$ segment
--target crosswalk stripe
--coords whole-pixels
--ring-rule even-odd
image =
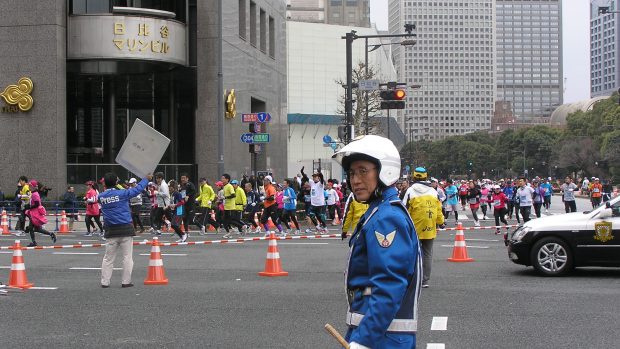
[[[427,343],[426,349],[445,349],[445,344],[443,343]]]

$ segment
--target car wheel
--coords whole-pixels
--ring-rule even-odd
[[[532,264],[537,271],[543,275],[548,276],[558,276],[563,275],[572,269],[573,265],[573,253],[565,242],[558,238],[550,237],[539,240],[534,246],[531,253],[531,258]]]

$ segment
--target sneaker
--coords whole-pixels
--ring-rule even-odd
[[[147,231],[151,234],[155,234],[156,232],[156,230],[152,227]]]
[[[111,286],[107,285],[103,285],[102,283],[101,288],[108,288]]]
[[[157,230],[155,233],[156,236],[161,236],[162,234],[160,230]]]
[[[200,228],[199,234],[203,236],[206,235],[206,231],[204,226]]]
[[[480,222],[479,221],[475,221],[474,224],[476,227],[480,227]]]
[[[123,288],[127,288],[132,287],[135,285],[131,283],[128,284],[122,284],[121,287]]]
[[[55,233],[51,233],[50,236],[52,240],[53,243],[55,244],[57,240],[56,234]]]
[[[14,235],[19,237],[20,236],[24,236],[27,234],[23,231],[16,231]]]
[[[255,228],[254,233],[256,234],[260,234],[262,231],[260,227],[259,226]]]
[[[35,242],[31,242],[31,243],[26,246],[29,247],[34,247],[39,245]]]
[[[286,237],[288,235],[287,232],[283,231],[279,234],[279,237]]]
[[[94,235],[90,232],[88,232],[82,236],[89,237],[93,236]]]
[[[301,233],[302,232],[298,229],[296,230],[295,230],[294,234],[296,235],[300,235]]]
[[[306,229],[305,232],[307,234],[311,234],[312,232],[312,230],[310,229]]]
[[[189,234],[187,233],[183,235],[181,239],[182,241],[180,242],[186,242],[189,237]]]
[[[545,214],[548,214],[549,213],[548,209],[545,209]]]
[[[226,234],[221,238],[225,239],[229,239],[232,238],[232,234],[228,233]]]
[[[497,235],[501,234],[500,229],[497,229],[495,233],[495,235]]]

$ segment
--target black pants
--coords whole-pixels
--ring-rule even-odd
[[[513,202],[515,216],[518,223],[520,223],[519,213],[520,209],[520,205],[519,204],[515,202],[514,204]]]
[[[207,207],[199,207],[197,211],[201,214],[198,216],[194,216],[194,223],[200,228],[208,226],[206,225],[210,225],[213,226],[216,230],[219,226],[218,223],[212,219],[211,214],[211,208]]]
[[[312,221],[312,222],[315,226],[319,224],[320,222],[321,227],[326,228],[325,215],[325,206],[311,206],[310,209],[309,215]]]
[[[182,218],[184,227],[186,232],[189,232],[189,223],[193,223],[194,215],[194,208],[195,208],[193,203],[186,203],[184,206],[184,214]]]
[[[547,195],[545,196],[544,197],[544,206],[546,210],[547,208],[547,211],[550,207],[551,201],[551,195]]]
[[[500,225],[500,221],[506,225],[508,225],[507,221],[505,217],[508,211],[505,207],[500,209],[495,209],[494,212],[495,225],[498,226]]]
[[[225,231],[226,229],[227,234],[230,230],[231,225],[236,227],[239,231],[240,233],[242,230],[243,224],[240,219],[241,211],[233,210],[225,210],[224,213],[224,220],[223,222],[224,226]]]
[[[247,224],[245,225],[250,225],[250,224],[254,227],[252,228],[257,228],[258,226],[254,218],[257,213],[258,212],[252,211],[248,211],[250,212],[244,212],[243,215],[243,221]]]
[[[260,220],[260,223],[264,226],[265,230],[269,230],[267,226],[266,225],[270,217],[274,225],[280,230],[280,218],[277,213],[277,205],[274,204],[274,205],[264,208],[263,213]]]
[[[593,209],[594,208],[596,208],[600,206],[601,205],[602,197],[592,197],[591,200]]]
[[[32,243],[36,243],[35,238],[35,232],[37,232],[41,234],[51,236],[52,234],[41,226],[42,227],[36,227],[31,223],[30,223],[27,230],[29,233]]]
[[[534,208],[536,217],[539,218],[541,217],[541,208],[543,204],[544,203],[535,203],[533,204]]]
[[[132,219],[134,229],[137,229],[138,224],[143,231],[144,227],[141,221],[140,213],[141,211],[141,205],[131,205],[131,209]]]
[[[530,219],[531,210],[531,206],[524,206],[520,207],[520,212],[523,218],[523,221],[524,223],[529,221]]]
[[[16,224],[16,230],[18,230],[25,231],[26,225],[25,227],[26,217],[25,210],[23,209],[22,208],[18,217],[18,221]]]
[[[91,231],[91,226],[93,227],[95,226],[93,222],[93,219],[99,229],[101,233],[102,231],[103,233],[103,227],[100,220],[100,216],[86,215],[85,223],[86,225],[87,232],[90,233]]]
[[[487,208],[488,208],[486,203],[481,203],[480,206],[483,216],[483,219],[486,219],[487,212]]]
[[[292,210],[284,210],[283,213],[284,220],[287,225],[289,228],[290,229],[288,222],[293,222],[293,225],[294,223],[296,229],[299,230],[300,228],[298,221],[296,217],[296,210],[294,209]]]
[[[564,201],[565,211],[566,213],[575,212],[577,211],[576,207],[576,203],[575,200],[571,200],[573,201]]]
[[[342,213],[340,210],[340,206],[337,204],[333,204],[335,205],[329,205],[328,208],[329,215],[329,219],[335,219],[335,213],[337,213],[339,218],[341,219],[342,217]]]
[[[164,225],[164,219],[162,218],[166,217],[172,224],[172,211],[170,210],[165,210],[165,209],[161,207],[157,207],[154,211],[153,217],[153,221],[155,229],[157,230],[161,230],[163,223]]]

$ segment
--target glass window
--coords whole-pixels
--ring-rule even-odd
[[[245,40],[246,36],[246,0],[239,0],[239,34],[240,37]]]

